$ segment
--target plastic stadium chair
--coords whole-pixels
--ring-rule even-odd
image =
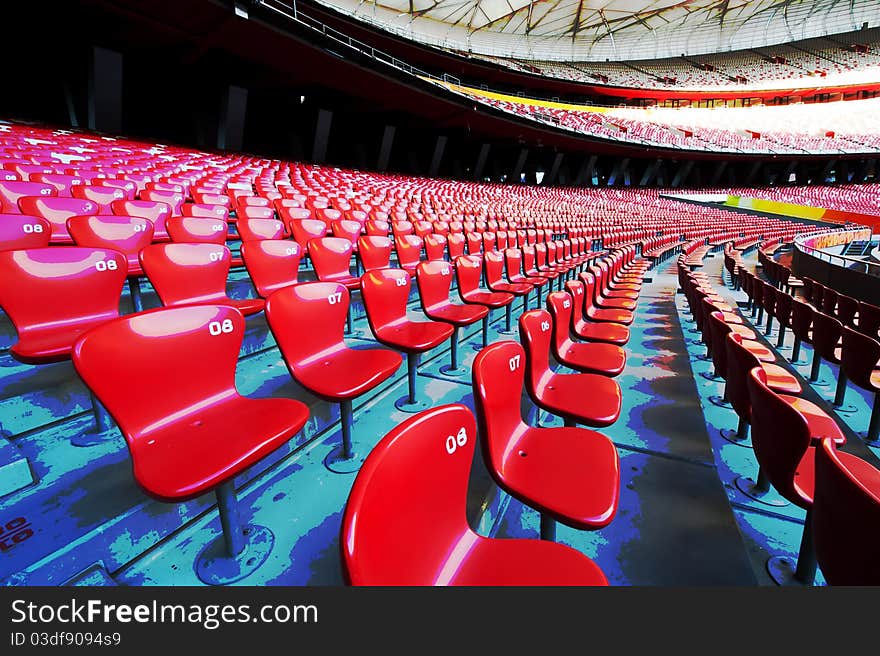
[[[241,253],[244,264],[259,296],[266,299],[277,290],[297,284],[302,250],[298,243],[290,240],[278,239],[267,239],[242,242]]]
[[[525,352],[527,374],[525,378],[529,395],[534,403],[542,409],[562,417],[566,426],[573,426],[580,423],[595,427],[609,426],[619,418],[622,400],[620,387],[615,381],[605,376],[590,373],[560,374],[550,368],[549,358],[551,337],[551,328],[544,311],[534,310],[521,315],[519,320],[520,340]]]
[[[222,218],[184,216],[170,217],[165,224],[171,241],[181,243],[211,243],[219,245],[225,245],[228,234],[228,223]]]
[[[520,401],[524,384],[525,356],[522,347],[515,342],[500,342],[491,345],[478,354],[473,366],[474,399],[486,467],[497,484],[504,490],[541,514],[541,538],[555,540],[555,521],[580,529],[595,529],[608,525],[615,515],[619,500],[619,460],[615,446],[608,438],[596,432],[574,427],[552,428],[535,428],[523,423],[520,411]]]
[[[246,324],[240,312],[226,305],[202,305],[155,310],[114,320],[89,332],[74,346],[73,361],[79,374],[115,419],[128,444],[135,479],[148,495],[165,502],[182,502],[215,491],[223,534],[203,548],[194,567],[200,579],[207,584],[230,584],[252,574],[269,556],[275,539],[268,527],[240,523],[234,485],[235,477],[283,445],[305,425],[309,410],[303,403],[288,399],[253,399],[241,396],[235,387],[235,370]]]
[[[297,382],[314,394],[327,401],[340,404],[342,439],[341,450],[334,450],[324,461],[330,470],[340,473],[348,473],[358,470],[368,451],[365,446],[355,449],[352,443],[353,411],[352,400],[367,393],[392,376],[403,360],[397,352],[381,349],[351,349],[343,342],[343,333],[349,300],[349,292],[342,284],[313,282],[279,290],[268,298],[266,309],[267,320],[291,374]]]
[[[46,219],[20,214],[0,214],[0,250],[15,250],[40,248],[49,246],[52,229],[51,225]]]
[[[171,206],[163,202],[140,200],[132,200],[120,199],[110,203],[113,215],[142,217],[150,220],[154,227],[153,241],[168,241],[170,237],[167,230],[167,222],[172,212]]]
[[[584,287],[584,315],[592,321],[617,323],[625,325],[631,325],[634,320],[634,315],[632,311],[623,309],[603,307],[597,304],[597,297],[595,278],[593,274],[589,272],[583,272],[578,276]]]
[[[72,188],[71,193],[73,198],[92,201],[98,206],[98,215],[109,215],[113,214],[111,203],[117,200],[128,200],[124,191],[120,189],[111,187],[104,187],[92,185],[78,185]]]
[[[598,322],[584,318],[583,310],[585,301],[584,284],[579,280],[573,280],[565,283],[565,290],[572,297],[571,318],[571,331],[579,337],[588,341],[605,342],[622,346],[629,342],[630,332],[627,326],[610,322]]]
[[[486,284],[489,289],[494,292],[499,292],[510,293],[518,297],[522,297],[522,306],[523,312],[528,311],[528,296],[534,286],[529,283],[513,283],[507,282],[503,279],[504,261],[504,256],[500,252],[494,251],[486,251],[483,256]]]
[[[816,442],[823,437],[832,441],[830,436],[816,435],[806,417],[794,406],[767,387],[765,373],[757,368],[750,372],[748,380],[749,395],[752,407],[752,439],[754,451],[760,467],[759,480],[773,486],[783,498],[807,511],[799,554],[796,565],[785,557],[771,557],[767,564],[768,571],[775,582],[780,585],[791,584],[813,585],[817,564],[813,545],[812,514],[815,480]],[[840,458],[846,466],[859,474],[872,475],[873,467],[855,456],[839,453]]]
[[[844,326],[842,332],[843,343],[842,350],[840,376],[851,380],[856,386],[873,393],[873,399],[872,410],[867,431],[863,436],[866,441],[873,446],[880,446],[880,344],[878,340],[865,335],[860,332]]]
[[[390,258],[393,246],[392,241],[389,237],[380,235],[368,235],[367,236],[359,237],[358,242],[357,255],[360,259],[363,271],[370,271],[375,269],[390,268]]]
[[[263,311],[264,299],[233,299],[227,296],[226,285],[231,257],[228,247],[211,244],[167,243],[150,245],[141,250],[140,257],[141,265],[164,306],[169,307],[194,304],[227,304],[239,309],[245,316]]]
[[[428,402],[416,398],[416,380],[419,354],[436,347],[452,335],[453,329],[450,324],[434,321],[412,321],[407,316],[407,307],[411,286],[409,273],[401,269],[379,269],[365,273],[361,278],[361,289],[369,324],[374,337],[381,343],[407,354],[408,378],[408,396],[400,399],[395,404],[398,409],[407,412],[417,412],[428,407]]]
[[[253,218],[239,217],[236,226],[240,240],[244,242],[248,241],[270,239],[274,240],[281,239],[285,237],[284,224],[280,221],[273,218]]]
[[[98,214],[98,205],[90,201],[72,198],[45,196],[27,196],[19,199],[20,213],[42,218],[50,222],[52,229],[52,233],[50,241],[53,244],[72,244],[73,240],[67,231],[66,221],[73,216]]]
[[[441,373],[452,376],[460,376],[468,373],[468,368],[458,366],[458,339],[459,329],[482,320],[484,334],[488,329],[488,308],[481,305],[452,303],[449,297],[453,276],[453,265],[443,260],[421,262],[417,269],[417,282],[422,310],[429,318],[450,324],[454,328],[451,336],[450,365],[441,367]]]
[[[398,268],[405,270],[413,277],[416,275],[416,270],[420,260],[423,242],[422,238],[415,235],[396,235],[394,239],[395,251],[398,263]]]
[[[468,524],[466,513],[468,483],[477,437],[474,417],[468,408],[461,405],[447,405],[422,412],[394,428],[375,447],[358,474],[346,504],[340,541],[345,580],[352,585],[389,586],[433,586],[572,585],[591,586],[608,585],[600,568],[583,554],[565,545],[539,540],[486,538],[474,532]]]
[[[851,586],[880,586],[880,561],[868,546],[880,544],[880,470],[860,461],[854,464],[851,456],[838,452],[832,439],[823,439],[816,449],[814,495],[812,509],[812,530],[816,557],[823,576],[830,585]]]
[[[461,255],[454,260],[458,293],[463,302],[485,306],[489,310],[504,307],[506,311],[506,332],[512,335],[511,316],[511,305],[515,297],[511,293],[486,291],[480,288],[480,284],[482,276],[482,257],[473,255]],[[482,347],[488,346],[488,332],[489,316],[483,321],[482,340]]]
[[[41,198],[58,197],[57,189],[52,185],[34,182],[12,181],[0,180],[0,213],[17,213],[34,214],[33,212],[21,207],[20,199],[28,197]]]
[[[614,377],[622,372],[626,363],[626,352],[619,346],[613,344],[598,342],[587,343],[572,341],[570,334],[571,312],[572,298],[565,292],[554,292],[548,295],[547,305],[550,311],[539,310],[543,314],[542,321],[548,321],[552,329],[552,338],[551,343],[554,356],[558,362],[578,371]]]
[[[0,304],[14,325],[19,339],[10,349],[11,356],[30,365],[68,360],[76,339],[91,328],[118,317],[120,298],[126,277],[126,257],[114,250],[68,246],[0,252]],[[104,434],[110,427],[108,419],[93,398],[92,403],[97,434]],[[103,440],[93,433],[73,437],[71,441],[76,446],[90,446]]]

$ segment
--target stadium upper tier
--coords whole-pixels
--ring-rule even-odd
[[[696,108],[672,108],[598,107],[529,99],[438,82],[449,89],[470,99],[523,118],[593,137],[656,147],[717,152],[798,155],[858,154],[880,152],[880,99],[853,100],[845,103],[798,104],[771,106]]]
[[[847,32],[879,25],[876,0],[627,0],[317,0],[322,4],[379,28],[420,43],[471,53],[531,60],[560,61],[622,61],[705,54],[753,48]]]
[[[784,90],[802,87],[855,87],[880,83],[880,29],[875,29],[753,49],[702,55],[683,55],[671,58],[623,62],[533,60],[459,52],[455,54],[480,59],[521,72],[592,85],[604,85],[637,89],[661,89],[681,91],[749,91]]]

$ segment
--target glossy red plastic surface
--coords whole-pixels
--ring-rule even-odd
[[[594,321],[617,323],[629,325],[635,320],[632,311],[619,308],[604,308],[600,307],[596,304],[597,296],[595,285],[595,278],[590,272],[584,272],[579,275],[579,278],[584,285],[584,310],[585,316]]]
[[[473,388],[484,458],[488,470],[500,487],[529,506],[565,524],[582,529],[595,529],[609,524],[617,511],[620,484],[618,455],[612,441],[600,434],[583,428],[533,428],[523,422],[520,413],[520,400],[524,383],[525,355],[522,346],[515,342],[495,342],[479,352],[473,366]]]
[[[359,585],[606,585],[605,576],[594,562],[570,547],[543,540],[493,539],[480,536],[469,527],[466,512],[468,482],[477,437],[474,419],[469,409],[459,404],[432,408],[410,418],[391,431],[373,449],[356,477],[344,513],[340,543],[347,582]]]
[[[361,289],[368,320],[372,331],[377,340],[386,345],[407,352],[423,352],[437,346],[452,335],[453,327],[446,323],[434,321],[412,321],[407,316],[407,304],[411,287],[411,281],[408,273],[401,269],[378,269],[365,273],[361,278]]]
[[[588,373],[568,374],[555,373],[550,367],[549,358],[552,334],[546,311],[532,310],[521,315],[519,320],[520,338],[526,357],[526,385],[533,402],[548,411],[574,421],[596,427],[608,426],[619,418],[622,402],[620,386],[612,379],[602,375]]]
[[[247,315],[261,311],[265,305],[263,299],[231,299],[226,292],[226,283],[231,261],[230,251],[227,247],[211,244],[168,243],[150,245],[141,250],[140,257],[141,266],[166,307],[194,304],[229,304]]]
[[[572,299],[566,292],[555,292],[548,296],[547,302],[550,312],[539,311],[547,315],[541,319],[550,323],[552,332],[551,344],[555,358],[561,363],[580,371],[611,376],[616,376],[623,371],[626,361],[626,352],[619,346],[607,343],[585,343],[575,342],[570,338],[571,309]]]
[[[128,275],[139,275],[143,274],[139,260],[140,250],[151,243],[153,238],[153,226],[149,220],[141,217],[99,215],[101,216],[79,216],[68,219],[68,231],[77,245],[98,248],[112,249],[122,253],[126,256]]]
[[[142,217],[151,220],[154,230],[154,241],[165,241],[169,239],[166,222],[171,216],[171,207],[167,203],[144,200],[115,200],[110,204],[114,215]]]
[[[192,203],[185,203],[181,208],[181,213],[184,217],[217,219],[226,222],[229,220],[229,211],[224,205],[219,205]]]
[[[494,292],[504,292],[513,294],[516,296],[522,296],[527,294],[533,289],[533,285],[526,283],[513,283],[505,282],[502,277],[504,270],[504,257],[500,252],[494,251],[487,251],[483,257],[487,287]]]
[[[75,341],[82,333],[99,324],[118,317],[120,298],[126,275],[126,258],[120,253],[103,248],[55,247],[0,252],[0,304],[15,326],[19,339],[9,350],[17,360],[29,363],[53,362],[67,359]]]
[[[181,216],[168,218],[165,225],[171,241],[182,243],[211,243],[221,245],[225,245],[228,233],[228,225],[225,219]]]
[[[117,200],[127,200],[125,192],[119,188],[90,185],[77,185],[71,189],[71,194],[73,198],[92,201],[98,206],[98,214],[103,215],[109,215],[113,214],[111,203]]]
[[[244,218],[240,217],[236,223],[239,238],[242,242],[269,239],[282,239],[285,235],[284,224],[279,220],[272,218]]]
[[[397,256],[399,268],[406,270],[413,277],[420,260],[423,242],[422,238],[415,235],[396,235],[394,239],[395,251]]]
[[[429,234],[424,238],[424,242],[427,260],[432,261],[443,261],[446,253],[447,240],[445,236],[437,234]]]
[[[469,304],[465,305],[451,303],[449,296],[453,275],[453,264],[443,261],[426,261],[419,264],[417,270],[417,281],[422,309],[427,316],[432,319],[447,322],[459,327],[469,325],[485,317],[488,313],[488,309],[481,305]]]
[[[241,396],[235,386],[235,371],[246,323],[240,313],[230,306],[203,305],[155,310],[125,317],[108,323],[86,334],[75,346],[73,361],[79,374],[117,422],[127,442],[132,460],[134,477],[148,494],[163,501],[181,501],[195,497],[229,480],[287,442],[308,420],[308,408],[301,402],[288,399],[253,399]]]
[[[482,290],[480,286],[483,266],[481,257],[477,255],[463,255],[455,259],[455,271],[459,295],[463,302],[485,305],[490,308],[499,308],[510,304],[515,299],[514,295],[506,292],[495,292]]]
[[[880,471],[867,462],[837,450],[832,440],[824,439],[816,450],[815,477],[812,523],[816,556],[824,577],[830,585],[869,586],[880,586],[880,560],[869,546],[880,544]]]
[[[298,243],[290,240],[267,240],[242,241],[241,253],[244,264],[259,296],[265,298],[277,290],[297,284],[299,267],[302,254],[302,250]]]
[[[67,231],[66,222],[71,216],[88,215],[95,215],[98,211],[98,205],[90,201],[72,198],[45,196],[27,196],[19,199],[19,206],[21,213],[43,218],[50,222],[52,228],[51,243],[72,244],[73,240]]]
[[[374,388],[393,374],[403,361],[399,353],[383,349],[351,349],[345,343],[343,337],[349,303],[349,292],[343,285],[336,283],[312,282],[283,289],[271,295],[267,301],[266,314],[270,327],[292,376],[302,385],[318,396],[331,401],[354,398]]]
[[[329,282],[338,282],[344,285],[349,289],[357,289],[361,283],[359,277],[351,274],[350,265],[353,249],[353,245],[348,239],[336,237],[325,237],[309,241],[309,253],[316,275],[320,281]]]
[[[21,214],[0,214],[0,250],[9,250],[26,249],[48,247],[52,229],[50,223],[44,219],[37,217]]]
[[[368,271],[375,269],[388,268],[390,265],[390,260],[392,249],[392,241],[389,237],[380,235],[366,235],[358,238],[358,248],[357,252],[360,259],[363,270]]]
[[[27,209],[20,207],[19,200],[25,197],[34,197],[41,198],[54,197],[58,195],[57,189],[53,186],[49,184],[30,182],[0,180],[0,212],[14,214],[19,213],[34,214]]]
[[[880,344],[877,340],[848,327],[842,327],[842,369],[849,380],[859,387],[876,393],[880,391]]]
[[[585,319],[583,314],[584,300],[584,290],[583,283],[579,280],[568,281],[565,285],[566,290],[572,299],[571,316],[571,331],[583,340],[605,342],[622,346],[629,342],[630,332],[627,326],[612,322],[596,322]]]

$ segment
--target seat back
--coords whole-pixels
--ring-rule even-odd
[[[335,237],[324,237],[311,240],[309,244],[309,253],[316,275],[320,281],[329,281],[351,277],[350,262],[353,251],[353,244],[347,239]]]
[[[791,317],[793,300],[791,296],[784,292],[777,290],[776,293],[775,312],[775,316],[780,324],[787,327],[791,327]]]
[[[163,240],[168,238],[167,225],[167,220],[171,217],[172,209],[168,203],[155,201],[118,199],[110,203],[112,214],[123,216],[134,216],[148,219],[153,224],[153,238]]]
[[[308,282],[280,290],[270,296],[265,307],[267,321],[292,375],[297,377],[301,368],[309,366],[318,358],[332,358],[334,353],[347,349],[343,337],[350,299],[349,292],[343,284],[329,282]]]
[[[0,305],[11,320],[17,330],[20,341],[27,337],[29,333],[50,327],[72,326],[84,321],[93,323],[102,319],[108,320],[118,316],[120,299],[127,272],[126,260],[123,254],[110,249],[69,246],[40,248],[0,252]],[[17,353],[14,345],[11,352]]]
[[[294,239],[303,249],[303,253],[309,253],[309,245],[311,240],[325,237],[328,231],[328,224],[322,221],[313,219],[293,219],[288,222],[288,227]]]
[[[479,233],[469,232],[466,235],[466,240],[469,254],[474,255],[482,254],[482,238]]]
[[[73,243],[67,229],[66,221],[72,216],[87,215],[94,215],[98,213],[98,205],[92,201],[73,198],[48,196],[27,196],[19,199],[21,213],[42,218],[48,221],[52,227],[51,241]]]
[[[267,239],[242,242],[241,249],[241,256],[250,277],[259,296],[266,299],[276,290],[297,284],[299,267],[303,249],[294,241],[280,239],[274,240]]]
[[[58,190],[53,186],[45,183],[0,180],[0,212],[11,214],[23,213],[34,214],[27,206],[21,207],[20,199],[28,197],[39,198],[58,197]]]
[[[481,257],[477,255],[462,255],[455,259],[455,272],[457,284],[460,294],[464,297],[471,292],[478,291],[480,287],[482,279],[483,262]]]
[[[139,251],[151,243],[153,238],[153,226],[149,220],[141,217],[99,215],[97,216],[79,216],[68,219],[68,231],[77,245],[90,247],[112,249],[125,254],[128,260],[129,268],[137,268]]]
[[[225,246],[212,244],[167,243],[149,245],[140,251],[140,264],[165,307],[198,303],[221,303],[228,299],[226,292],[226,283],[231,261],[230,250]]]
[[[445,585],[451,583],[468,551],[468,546],[480,538],[468,527],[466,512],[468,482],[477,438],[474,418],[468,407],[461,405],[447,405],[427,410],[409,418],[389,432],[372,450],[359,471],[348,498],[344,513],[340,540],[346,581],[354,585]]]
[[[237,224],[238,235],[242,242],[268,239],[275,240],[284,238],[284,224],[279,220],[272,218],[257,218],[239,217]]]
[[[739,417],[747,422],[751,422],[751,406],[748,388],[748,374],[754,368],[760,368],[760,362],[757,357],[742,345],[743,337],[730,331],[726,337],[726,389],[728,399]]]
[[[446,236],[449,259],[452,261],[465,254],[465,235],[455,232]]]
[[[451,305],[449,294],[453,278],[453,265],[443,260],[420,262],[417,268],[416,275],[420,299],[423,310],[427,313]]]
[[[74,198],[93,201],[98,207],[98,215],[108,215],[113,214],[111,203],[116,200],[127,200],[124,190],[112,187],[104,187],[93,185],[77,185],[71,189],[71,193]]]
[[[334,237],[345,238],[352,242],[356,242],[362,231],[362,224],[356,221],[343,219],[333,221],[330,225]]]
[[[486,251],[483,256],[487,286],[491,289],[496,285],[504,282],[502,279],[504,267],[504,257],[499,251]]]
[[[556,353],[563,351],[571,342],[570,331],[572,312],[572,297],[566,292],[553,292],[547,295],[546,302],[552,322],[552,343]]]
[[[225,245],[228,234],[228,223],[223,219],[183,216],[178,217],[170,217],[165,224],[171,241],[182,243],[209,243]]]
[[[445,256],[447,241],[445,236],[438,234],[427,234],[424,241],[427,260],[432,261],[443,261]]]
[[[273,207],[269,206],[267,199],[261,199],[266,201],[267,205],[240,205],[237,210],[237,219],[239,223],[244,219],[253,220],[251,219],[270,220],[275,220],[275,212]]]
[[[859,309],[859,301],[852,297],[842,294],[838,296],[836,311],[836,317],[843,325],[851,328],[855,328],[855,317]]]
[[[716,311],[711,311],[707,317],[707,322],[708,334],[711,335],[710,344],[717,345],[717,347],[711,347],[711,355],[716,376],[720,376],[726,380],[727,376],[727,358],[726,337],[731,331],[731,327],[724,321],[722,312]]]
[[[400,266],[416,266],[420,260],[421,250],[423,241],[422,238],[411,234],[395,236],[394,241],[398,262]]]
[[[821,311],[824,313],[833,316],[836,312],[839,293],[832,289],[827,287],[823,290]]]
[[[390,259],[392,248],[392,241],[388,236],[369,235],[358,238],[357,243],[357,253],[363,267],[364,271],[368,271],[381,268],[388,268],[390,265]]]
[[[807,421],[799,411],[766,386],[766,375],[760,367],[755,367],[747,375],[747,384],[751,407],[751,435],[754,452],[762,471],[779,494],[798,506],[808,508],[813,500],[795,486],[795,475],[799,464],[810,445],[811,436]]]
[[[842,326],[841,322],[835,318],[819,311],[814,311],[813,318],[813,342],[815,349],[820,353],[821,357],[827,361],[839,364],[840,361],[835,352],[841,338]]]
[[[812,525],[816,558],[826,580],[830,585],[880,585],[880,560],[868,545],[880,545],[880,471],[875,470],[869,474],[854,472],[840,456],[831,438],[825,438],[816,450],[815,487],[812,511]]]
[[[0,250],[15,250],[48,247],[52,230],[51,224],[47,220],[37,217],[21,214],[0,214]]]
[[[118,424],[129,446],[137,479],[140,453],[150,453],[150,434],[177,422],[185,426],[187,415],[236,396],[235,371],[245,327],[244,318],[238,310],[224,305],[202,305],[153,310],[116,319],[89,331],[75,345],[72,356],[75,369]]]
[[[411,287],[410,275],[403,269],[386,268],[365,272],[361,277],[361,290],[365,308],[369,323],[374,334],[383,327],[393,323],[406,320],[406,308]]]
[[[858,324],[857,329],[863,334],[876,339],[880,330],[880,307],[862,301],[859,303],[858,318]]]
[[[807,303],[798,298],[792,298],[791,329],[798,338],[806,343],[812,343],[810,331],[813,321],[814,309]]]
[[[472,375],[474,402],[481,438],[481,445],[487,467],[495,471],[502,471],[504,462],[508,459],[507,452],[516,444],[511,444],[528,428],[521,417],[521,401],[525,375],[526,355],[522,345],[512,341],[504,341],[491,344],[479,352],[473,363]],[[532,314],[528,311],[523,316]]]
[[[550,366],[549,358],[552,336],[551,315],[545,310],[531,310],[522,314],[519,319],[520,342],[524,350],[526,375],[525,380],[529,394],[532,398],[536,398],[536,391],[541,385],[542,378],[553,375]]]
[[[856,385],[864,389],[874,391],[880,391],[880,387],[872,381],[872,375],[880,360],[880,341],[870,337],[848,327],[844,326],[842,330],[842,347],[841,366],[847,378]]]

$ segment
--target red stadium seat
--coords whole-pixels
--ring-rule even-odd
[[[357,256],[360,260],[364,272],[376,269],[386,268],[390,268],[390,259],[393,246],[390,238],[386,236],[368,234],[367,236],[359,237],[358,242]]]
[[[98,206],[98,215],[109,215],[113,214],[111,203],[117,200],[127,200],[125,192],[121,189],[110,187],[103,187],[91,185],[78,185],[72,188],[71,193],[73,198],[92,201]]]
[[[855,385],[873,394],[872,411],[867,431],[864,435],[865,441],[874,446],[880,445],[880,342],[876,339],[844,326],[842,330],[842,348],[840,377],[851,380]]]
[[[259,296],[266,299],[276,290],[298,284],[298,274],[302,251],[298,243],[288,240],[275,240],[267,239],[243,242],[241,246],[241,253],[244,264]]]
[[[12,181],[0,180],[0,213],[9,213],[14,214],[19,213],[34,214],[29,208],[20,208],[19,199],[27,197],[45,198],[58,196],[57,190],[53,185],[33,182]]]
[[[488,328],[488,308],[481,305],[452,303],[449,297],[453,276],[453,265],[443,260],[421,262],[417,269],[417,281],[422,310],[431,319],[451,324],[453,328],[451,337],[450,364],[441,368],[441,372],[451,376],[460,376],[469,372],[468,368],[458,366],[458,339],[459,329],[482,320],[484,335]]]
[[[511,306],[515,295],[505,292],[486,291],[480,288],[483,266],[481,257],[477,255],[462,255],[455,259],[455,269],[458,292],[462,302],[483,305],[490,311],[497,308],[504,307],[506,311],[506,334],[512,334],[511,317]],[[488,318],[483,322],[482,341],[482,348],[488,345]]]
[[[193,217],[184,215],[177,217],[169,217],[166,223],[166,228],[171,241],[181,243],[211,243],[225,246],[228,234],[228,224],[224,219],[216,218]]]
[[[98,214],[98,206],[91,201],[72,198],[45,196],[27,196],[19,198],[20,213],[42,218],[50,222],[52,229],[50,241],[54,244],[72,244],[73,240],[67,231],[67,221],[71,216],[90,215]]]
[[[181,502],[213,490],[216,494],[223,535],[203,548],[194,567],[200,579],[207,584],[229,584],[247,577],[268,558],[274,541],[271,532],[263,526],[239,523],[234,478],[282,446],[305,425],[309,410],[303,403],[289,399],[253,399],[241,396],[235,387],[235,369],[246,325],[240,312],[226,305],[202,305],[157,310],[118,319],[89,332],[76,344],[73,360],[79,374],[116,420],[128,444],[135,479],[148,495],[164,502]]]
[[[555,521],[580,529],[595,529],[608,525],[618,510],[620,484],[619,459],[614,445],[607,437],[586,429],[573,427],[555,428],[533,428],[522,421],[520,402],[524,382],[525,356],[522,346],[514,342],[500,342],[489,346],[478,354],[473,367],[473,390],[484,458],[488,471],[500,487],[523,503],[541,512],[541,539],[555,540]]]
[[[171,217],[171,208],[167,203],[142,200],[115,200],[111,204],[112,213],[116,215],[142,217],[150,220],[154,229],[153,237],[154,241],[169,241],[169,236],[166,225],[167,220]]]
[[[340,541],[346,581],[352,585],[463,586],[540,585],[607,585],[605,575],[589,558],[567,546],[538,540],[485,538],[472,530],[466,519],[467,492],[477,433],[474,419],[469,409],[461,405],[446,405],[420,413],[394,428],[375,447],[358,474],[346,504]]]
[[[400,411],[417,412],[429,406],[426,402],[416,398],[416,380],[419,354],[436,347],[452,335],[453,329],[450,324],[434,321],[413,321],[407,317],[407,304],[411,287],[411,280],[408,273],[401,269],[378,269],[365,273],[361,278],[361,288],[370,328],[375,338],[381,343],[406,353],[408,369],[408,396],[398,400],[395,405]]]
[[[565,289],[572,298],[571,331],[579,337],[588,341],[599,341],[624,346],[629,341],[630,333],[627,326],[611,322],[598,322],[585,319],[583,311],[585,301],[584,284],[579,280],[565,282]]]
[[[15,250],[48,247],[51,235],[51,224],[45,219],[22,214],[0,214],[0,250]]]
[[[235,307],[245,315],[254,314],[264,309],[264,299],[232,299],[227,295],[226,284],[231,262],[230,250],[226,247],[213,244],[170,243],[149,245],[140,251],[141,266],[155,289],[163,305],[167,307],[196,304],[226,304]]]
[[[416,270],[421,258],[421,253],[423,242],[422,238],[415,235],[396,235],[394,239],[395,251],[398,263],[398,268],[405,270],[413,277],[416,275]]]
[[[127,261],[127,272],[133,308],[135,312],[143,311],[143,305],[138,277],[143,275],[139,260],[139,252],[153,241],[153,226],[149,220],[141,217],[98,215],[100,216],[76,216],[67,220],[68,231],[77,245],[96,248],[112,249],[124,254]]]
[[[268,239],[273,240],[282,239],[285,235],[284,226],[282,222],[273,218],[255,218],[239,217],[236,226],[239,237],[243,242]]]
[[[314,282],[286,288],[271,295],[267,301],[266,314],[271,329],[291,374],[298,383],[320,398],[340,405],[342,437],[342,450],[332,452],[325,460],[326,467],[338,473],[349,473],[358,469],[366,456],[366,447],[362,444],[357,450],[352,446],[353,399],[370,391],[392,376],[403,360],[398,353],[383,349],[351,349],[343,341],[343,332],[349,304],[349,291],[339,283]]]
[[[530,283],[512,283],[504,281],[502,277],[504,266],[504,257],[500,252],[494,251],[488,251],[483,254],[483,259],[485,270],[485,275],[487,287],[494,292],[499,292],[510,293],[523,299],[523,312],[528,311],[528,295],[531,291],[533,287]]]
[[[861,461],[853,463],[851,456],[838,452],[833,440],[825,438],[816,449],[814,494],[811,514],[813,537],[817,562],[826,581],[833,586],[880,586],[880,559],[866,546],[880,544],[880,471]]]
[[[620,387],[615,381],[605,376],[590,373],[562,374],[553,371],[549,364],[552,330],[546,311],[532,310],[521,315],[519,320],[521,344],[524,348],[527,374],[525,378],[529,396],[538,407],[562,417],[566,426],[573,426],[580,423],[595,427],[609,426],[619,418],[622,400]]]
[[[552,329],[552,337],[551,344],[554,356],[559,362],[578,371],[609,376],[617,376],[623,371],[626,361],[626,353],[621,347],[610,343],[590,343],[574,342],[570,335],[571,311],[572,298],[565,292],[552,292],[546,301],[551,312],[539,311],[544,315],[541,320],[550,322]]]

